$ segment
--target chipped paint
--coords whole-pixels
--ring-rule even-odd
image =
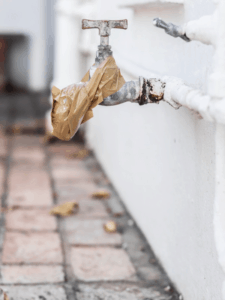
[[[122,88],[117,92],[110,96],[104,99],[104,101],[99,105],[108,106],[117,105],[126,102],[131,101],[129,102],[139,103],[139,105],[142,105],[150,103],[159,103],[159,101],[163,100],[164,95],[165,83],[159,79],[154,78],[150,79],[146,79],[142,77],[139,77],[139,81],[130,81],[126,82]]]
[[[159,103],[159,101],[163,99],[165,86],[165,83],[159,79],[154,78],[150,79],[146,79],[142,77],[139,78],[140,90],[140,94],[137,100],[138,100],[139,105],[142,105],[150,103]]]

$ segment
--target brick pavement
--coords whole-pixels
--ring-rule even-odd
[[[176,292],[168,278],[158,263],[151,249],[120,201],[117,195],[92,155],[82,160],[74,158],[70,155],[81,149],[82,145],[58,142],[45,147],[42,137],[21,135],[7,136],[1,135],[0,144],[0,189],[2,204],[0,239],[1,269],[0,286],[9,296],[10,300],[67,300],[162,300],[177,300],[182,298]],[[78,201],[80,209],[76,214],[65,218],[50,216],[48,212],[53,205],[72,200]],[[90,194],[100,188],[108,189],[111,194],[110,199],[104,200],[92,199]],[[106,233],[103,228],[104,223],[109,220],[115,220],[118,226],[118,233]]]

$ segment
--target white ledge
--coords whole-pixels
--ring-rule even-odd
[[[184,4],[184,0],[124,0],[122,4],[118,7],[123,8],[134,8],[132,9],[145,7],[162,6],[170,6],[179,5],[179,6]]]

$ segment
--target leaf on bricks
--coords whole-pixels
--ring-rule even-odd
[[[15,134],[20,134],[21,132],[21,126],[16,124],[12,127],[12,133]]]
[[[9,300],[9,298],[5,292],[1,289],[0,290],[0,300]]]
[[[4,300],[10,300],[6,293],[4,293]]]
[[[97,191],[93,193],[92,192],[92,196],[91,194],[92,198],[97,199],[106,199],[110,198],[110,193],[108,191],[102,190],[98,190],[100,191]]]
[[[14,206],[4,207],[0,207],[0,211],[3,213],[6,213],[10,211],[18,209],[20,207],[17,205],[12,205]]]
[[[67,157],[72,159],[74,158],[81,159],[85,158],[90,155],[90,151],[86,149],[81,149],[83,150],[80,150],[77,152],[71,154]]]
[[[79,204],[77,202],[73,201],[71,202],[66,202],[60,205],[53,208],[50,212],[51,215],[56,215],[64,217],[69,216],[77,212],[79,208]]]
[[[109,221],[105,224],[104,225],[104,230],[108,233],[115,233],[117,230],[117,226],[115,222],[113,221]]]

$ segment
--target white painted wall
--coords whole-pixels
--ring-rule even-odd
[[[47,88],[52,78],[53,60],[53,50],[54,34],[53,30],[54,24],[53,19],[54,15],[53,11],[53,7],[55,0],[6,0],[0,0],[0,35],[13,35],[11,36],[21,35],[26,38],[22,41],[14,42],[10,48],[9,59],[9,75],[14,84],[21,87],[27,87],[34,91],[40,91]]]
[[[151,104],[141,107],[136,104],[127,103],[116,107],[97,107],[94,111],[94,118],[87,123],[87,140],[95,152],[97,157],[123,200],[141,228],[167,272],[183,295],[185,300],[222,300],[221,289],[224,275],[219,264],[214,240],[213,223],[213,212],[215,192],[215,125],[198,119],[196,115],[184,107],[176,111],[165,102],[158,105]],[[132,79],[145,74],[137,73],[142,71],[146,74],[156,73],[180,77],[189,85],[206,91],[208,76],[211,70],[213,50],[211,46],[202,45],[198,42],[186,43],[180,39],[174,39],[152,25],[152,18],[157,17],[180,24],[207,14],[211,14],[214,8],[212,1],[196,0],[186,0],[184,5],[155,5],[149,4],[136,10],[118,9],[118,5],[122,5],[125,1],[98,0],[98,19],[117,19],[128,18],[129,25],[128,31],[113,30],[110,39],[110,43],[116,59],[126,80]],[[94,34],[98,40],[97,30]]]

